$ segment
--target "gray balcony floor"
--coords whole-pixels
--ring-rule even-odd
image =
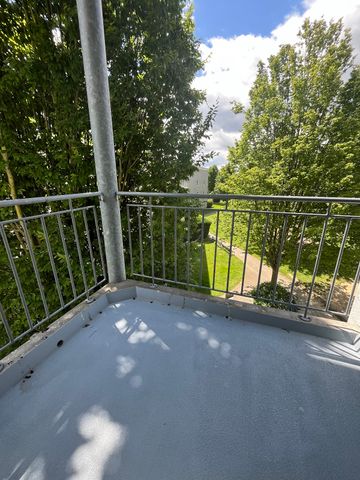
[[[358,480],[360,464],[360,357],[358,347],[301,334],[183,309],[137,300],[128,300],[107,307],[87,328],[81,329],[36,368],[32,376],[9,390],[0,400],[0,479],[163,480],[273,480],[329,480],[333,479]]]

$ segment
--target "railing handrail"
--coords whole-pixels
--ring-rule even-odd
[[[0,200],[0,208],[6,207],[10,207],[18,205],[29,205],[39,203],[47,203],[57,201],[61,201],[77,199],[83,198],[98,197],[102,196],[101,192],[85,192],[87,193],[71,194],[57,195],[51,196],[35,197],[18,199]]]
[[[336,285],[351,225],[354,220],[360,221],[360,215],[350,215],[331,213],[331,205],[338,203],[360,205],[360,198],[338,197],[315,197],[227,194],[199,194],[172,192],[123,192],[109,189],[105,199],[100,191],[71,194],[0,200],[0,208],[54,202],[69,202],[67,207],[57,205],[42,212],[0,221],[0,239],[5,249],[9,270],[13,277],[24,311],[26,323],[21,334],[15,335],[5,310],[0,303],[0,320],[6,332],[6,337],[0,351],[4,350],[84,296],[89,297],[90,292],[108,280],[102,246],[103,231],[98,224],[95,201],[75,209],[72,200],[90,198],[102,198],[101,208],[110,196],[116,203],[119,197],[133,197],[125,206],[128,225],[128,244],[131,277],[158,281],[256,299],[291,308],[304,309],[303,319],[309,320],[308,311],[318,311],[348,318],[357,285],[360,280],[360,263],[358,263],[353,283],[346,286],[351,289],[345,298],[347,304],[335,311],[332,307]],[[345,221],[336,261],[324,306],[315,304],[312,300],[329,222],[334,219]],[[293,273],[286,286],[290,289],[290,299],[280,300],[276,296],[280,268],[289,218],[294,215],[298,216],[301,229],[300,240],[294,245],[296,256]],[[278,255],[276,262],[277,267],[274,286],[268,297],[260,295],[260,287],[263,279],[262,270],[267,258],[265,248],[268,236],[268,226],[272,215],[282,215],[283,219]],[[307,232],[307,224],[313,217],[323,220],[321,237],[313,239],[316,250],[315,264],[312,271],[310,287],[304,289],[305,301],[301,295],[297,301],[294,294],[304,244],[311,239],[311,231]],[[43,283],[34,248],[28,225],[31,220],[36,220],[45,241],[43,252],[50,258],[46,272],[53,276],[59,301],[55,306],[48,301],[45,290],[49,283]],[[239,288],[230,287],[231,260],[233,256],[234,220],[238,213],[245,222],[246,244]],[[258,268],[257,281],[245,286],[246,268],[248,261],[249,243],[253,230],[254,215],[263,215],[264,231],[258,233],[262,238],[261,255]],[[21,258],[28,262],[40,295],[45,317],[40,320],[41,314],[33,320],[27,302],[28,291],[24,291],[21,277],[17,269]],[[226,287],[220,288],[216,283],[216,272],[218,244],[224,247],[219,231],[219,220],[222,212],[231,220],[226,277]],[[205,285],[202,279],[205,245],[204,222],[206,213],[215,213],[216,227],[212,280],[209,275],[209,286]],[[242,208],[228,208],[230,199],[247,201],[302,202],[327,204],[327,212],[288,211],[287,206],[277,205],[270,212],[267,205]],[[58,271],[56,253],[51,244],[50,233],[57,235],[60,254],[64,253],[66,269],[59,270],[62,276],[68,274],[73,298],[68,302],[70,295],[64,295]],[[150,202],[154,198],[217,199],[226,201],[225,209],[212,209],[201,203],[184,205],[169,205],[177,202]],[[200,243],[199,281],[190,277],[191,250],[193,241]],[[161,244],[155,260],[154,246],[153,217],[159,208],[161,215],[157,228],[161,228]],[[181,228],[185,229],[182,238],[184,242],[183,258],[186,271],[179,275],[177,238]],[[140,264],[134,264],[132,242],[132,225],[134,225],[134,236],[138,235]],[[144,229],[147,224],[148,229],[146,239],[150,249],[151,265],[144,269]],[[193,211],[201,213],[201,227],[193,239],[194,228],[191,224],[191,215]],[[172,279],[166,261],[166,242],[170,242],[174,257],[168,260],[173,266],[174,275]],[[21,255],[14,255],[13,244],[9,242],[8,235],[20,242]],[[82,216],[83,243],[80,239],[75,213]],[[94,229],[90,233],[87,214],[93,212]],[[76,286],[73,271],[74,261],[80,268]],[[101,262],[96,265],[93,246],[97,245]],[[49,232],[46,219],[54,217],[53,229]],[[166,214],[169,208],[174,211],[173,218]],[[165,218],[171,222],[167,224],[169,236],[165,231]],[[70,256],[68,247],[70,233],[72,252]],[[130,216],[130,208],[135,209],[135,214]],[[17,229],[11,225],[16,223],[22,226]],[[63,220],[64,215],[68,215],[67,221]],[[149,209],[144,216],[144,208]],[[181,214],[182,222],[177,222]],[[159,264],[163,270],[159,274]],[[248,291],[252,285],[255,289]]]
[[[328,197],[306,196],[274,196],[256,195],[234,194],[205,194],[185,193],[147,192],[130,192],[118,191],[117,196],[148,197],[175,198],[217,199],[224,200],[234,199],[232,200],[265,201],[270,201],[279,202],[283,201],[296,202],[333,203],[360,204],[360,198],[344,197]],[[48,203],[57,201],[61,201],[95,197],[100,197],[102,192],[84,192],[86,193],[57,195],[49,196],[24,198],[3,200],[0,200],[0,208],[11,207],[17,205],[29,205],[37,203]]]
[[[295,202],[330,203],[360,204],[360,198],[344,197],[328,197],[306,196],[272,196],[256,195],[234,194],[206,194],[184,193],[146,192],[130,192],[118,191],[117,194],[120,197],[126,196],[141,197],[181,198],[214,199],[226,200],[233,199],[233,200],[266,201],[271,201],[280,202],[284,201]]]

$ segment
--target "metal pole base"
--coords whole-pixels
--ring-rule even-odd
[[[311,322],[312,320],[310,316],[300,315],[299,314],[299,319],[305,322]]]

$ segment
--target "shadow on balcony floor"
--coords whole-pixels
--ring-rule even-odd
[[[323,480],[338,479],[357,480],[360,466],[358,447],[360,440],[359,400],[360,396],[360,354],[356,346],[255,324],[208,315],[195,311],[136,299],[111,305],[60,347],[27,378],[6,393],[0,400],[0,479],[45,479],[202,480],[254,480]]]

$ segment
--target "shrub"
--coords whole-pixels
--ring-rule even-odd
[[[192,236],[192,240],[200,241],[201,237],[201,222],[202,217],[200,214],[198,217],[198,221],[196,230]],[[204,217],[204,235],[203,233],[204,242],[207,238],[210,230],[210,228],[212,222],[210,218]]]
[[[210,219],[205,217],[204,220],[204,238],[205,240],[208,236],[210,229],[211,223],[212,223]],[[200,233],[201,231],[201,224],[200,226]]]
[[[254,298],[254,304],[259,305],[266,306],[283,310],[297,311],[297,308],[294,304],[296,303],[296,299],[294,295],[292,297],[290,306],[277,303],[273,301],[273,285],[269,282],[263,282],[259,287],[259,292],[255,287],[250,293]],[[284,286],[277,284],[276,290],[274,299],[279,301],[286,302],[290,302],[290,293]],[[262,297],[261,299],[255,297]]]

